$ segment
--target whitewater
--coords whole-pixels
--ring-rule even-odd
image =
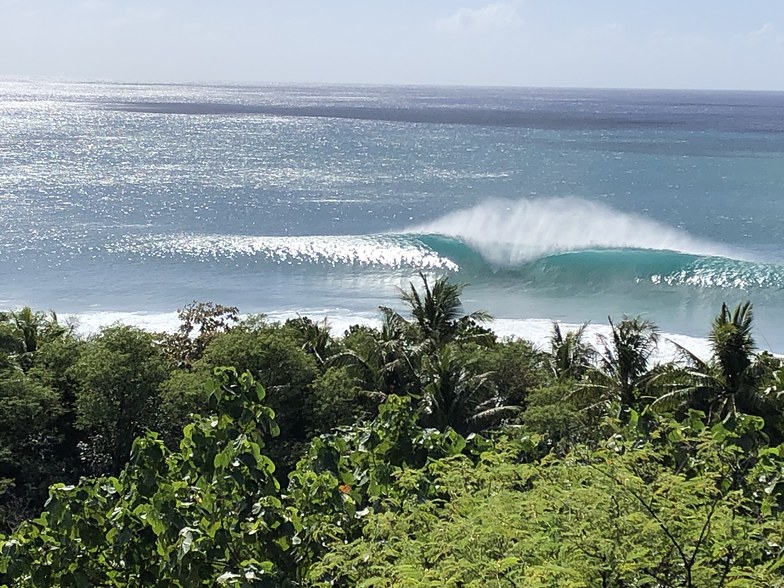
[[[465,310],[486,309],[497,318],[492,327],[501,335],[525,336],[544,347],[552,319],[573,326],[589,320],[591,338],[606,333],[607,316],[641,315],[654,321],[670,337],[703,357],[708,351],[705,336],[720,305],[752,300],[757,318],[756,338],[759,348],[784,352],[784,94],[764,93],[357,87],[146,86],[0,80],[0,308],[28,305],[73,317],[86,335],[117,320],[160,331],[176,328],[176,309],[194,300],[219,302],[280,319],[303,314],[328,319],[338,335],[351,323],[377,324],[379,304],[403,309],[397,295],[417,274],[448,275],[465,284]]]

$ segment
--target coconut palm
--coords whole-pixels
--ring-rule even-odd
[[[291,327],[297,331],[303,340],[302,347],[304,351],[313,355],[318,365],[323,368],[332,352],[334,342],[331,336],[330,327],[326,318],[319,322],[314,321],[306,317],[299,316],[295,319],[290,319],[286,321],[286,326]]]
[[[0,320],[4,319],[4,324],[0,330],[0,350],[4,349],[10,359],[14,360],[23,370],[27,371],[33,363],[33,357],[42,342],[54,340],[70,332],[72,328],[60,323],[57,316],[53,311],[48,314],[41,312],[35,312],[29,307],[25,307],[20,310],[4,313]]]
[[[741,392],[749,384],[749,380],[754,378],[750,372],[755,345],[752,335],[753,313],[750,301],[737,306],[731,314],[725,302],[714,320],[711,333],[709,337],[715,360],[727,390],[733,393]]]
[[[759,362],[755,361],[755,343],[752,335],[753,315],[751,302],[737,305],[732,312],[724,303],[713,322],[709,338],[713,355],[709,361],[704,361],[686,349],[676,344],[686,363],[685,369],[677,372],[672,384],[672,391],[660,397],[656,402],[671,401],[679,398],[689,407],[705,412],[709,422],[715,422],[740,413],[752,414],[764,417],[769,422],[780,414],[780,409],[774,398],[761,390],[763,380],[768,370]]]
[[[490,380],[491,373],[474,373],[471,368],[476,364],[474,360],[464,360],[455,358],[452,346],[446,345],[423,360],[422,395],[420,403],[424,424],[442,430],[451,427],[461,434],[484,429],[519,413],[521,407],[505,405],[500,397],[496,395]]]
[[[46,315],[42,313],[34,313],[30,307],[25,307],[20,310],[11,313],[12,320],[18,330],[24,352],[29,353],[33,353],[37,350],[39,336],[46,324]]]
[[[400,290],[400,296],[410,309],[413,321],[419,332],[419,337],[423,342],[427,342],[431,348],[437,349],[459,338],[470,338],[478,342],[482,342],[488,339],[489,333],[477,328],[478,324],[492,320],[490,314],[481,310],[468,314],[464,313],[460,296],[466,284],[452,284],[447,276],[438,277],[431,286],[423,272],[418,273],[422,283],[422,291],[417,290],[413,283],[409,283],[409,291]]]
[[[550,340],[550,350],[547,354],[547,361],[555,377],[560,380],[567,379],[579,380],[585,375],[591,366],[595,352],[591,346],[584,341],[584,333],[588,323],[583,324],[575,331],[569,331],[564,334],[557,322],[553,320],[553,328]]]
[[[327,367],[336,366],[346,366],[358,380],[366,395],[380,401],[390,394],[404,394],[419,393],[419,382],[417,371],[421,354],[421,346],[411,344],[405,336],[409,325],[398,313],[382,306],[382,320],[381,329],[372,330],[373,335],[368,344],[361,349],[347,349],[330,357],[326,363]]]
[[[611,330],[611,337],[600,336],[602,347],[598,352],[600,370],[597,387],[603,391],[605,399],[618,401],[625,406],[635,406],[640,399],[640,393],[647,385],[651,375],[649,368],[650,359],[657,348],[659,339],[657,327],[651,322],[638,317],[624,317],[617,325],[608,317]]]

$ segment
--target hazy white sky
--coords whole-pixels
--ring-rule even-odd
[[[0,0],[0,75],[136,81],[321,82],[358,83],[685,88],[784,89],[784,0],[386,0]]]

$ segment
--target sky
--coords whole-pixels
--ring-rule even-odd
[[[0,76],[151,82],[330,83],[566,87],[595,87],[784,90],[784,0],[393,0],[10,0],[0,0]]]

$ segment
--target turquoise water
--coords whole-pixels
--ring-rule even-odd
[[[755,303],[760,348],[784,349],[784,93],[759,93],[361,87],[237,87],[86,84],[0,80],[0,308],[26,304],[87,317],[102,313],[116,318],[135,313],[164,317],[193,299],[236,305],[244,312],[315,313],[343,319],[373,316],[378,304],[396,305],[396,289],[419,271],[449,272],[470,285],[464,298],[468,309],[481,308],[521,324],[538,319],[603,322],[609,314],[643,314],[670,332],[702,337],[722,301]]]

